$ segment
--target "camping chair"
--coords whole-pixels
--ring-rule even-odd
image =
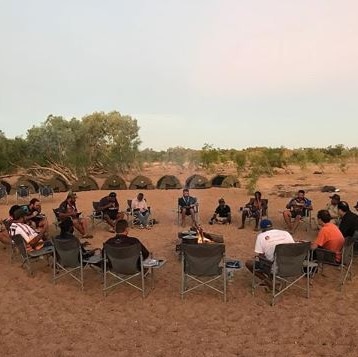
[[[82,291],[84,287],[84,282],[83,273],[85,266],[91,266],[92,268],[95,263],[97,265],[103,261],[101,255],[94,255],[87,259],[83,259],[81,245],[78,239],[61,239],[55,238],[53,241],[54,245],[53,256],[53,282],[56,283],[56,280],[68,275],[72,277],[76,281],[80,284]]]
[[[29,187],[24,185],[20,185],[16,190],[16,198],[18,202],[20,200],[18,199],[27,200],[30,196],[30,192]]]
[[[358,235],[358,231],[356,231],[353,237],[346,237],[342,250],[342,255],[341,262],[337,264],[335,257],[335,252],[321,248],[318,248],[315,250],[318,266],[321,273],[323,276],[323,268],[325,264],[338,267],[341,270],[339,284],[341,290],[347,278],[352,279],[352,269],[354,250],[354,244],[356,240]]]
[[[199,203],[197,199],[194,208],[194,215],[196,223],[198,224],[200,223],[199,214]],[[181,211],[181,207],[179,204],[180,197],[179,199],[178,197],[177,204],[177,211],[176,209],[177,215],[177,225],[180,226],[181,224],[181,218],[182,214]]]
[[[103,291],[105,297],[108,290],[120,284],[127,284],[136,289],[142,292],[142,297],[146,297],[145,278],[150,274],[152,278],[153,278],[152,268],[146,269],[145,271],[143,264],[143,260],[140,243],[127,246],[122,246],[116,247],[105,243],[103,247],[104,259],[103,282],[104,280]],[[114,279],[110,285],[108,281],[108,275]],[[134,281],[139,278],[140,278],[140,281]],[[152,287],[153,285],[153,279],[152,280]]]
[[[127,202],[127,209],[126,211],[130,227],[140,227],[141,224],[139,219],[138,217],[138,213],[134,210],[132,208],[132,200],[128,199]],[[153,220],[151,217],[151,208],[149,205],[148,207],[149,214],[148,219],[148,225],[151,227],[153,227]],[[144,200],[146,200],[145,197]]]
[[[267,218],[268,218],[268,199],[261,199],[261,201],[265,202],[265,207],[260,209],[259,212],[259,223],[264,217]],[[248,208],[248,213],[249,213],[247,217],[247,222],[250,224],[253,220],[253,222],[257,222],[256,221],[255,215],[251,214],[251,210],[249,209]]]
[[[207,243],[201,244],[181,244],[182,262],[181,291],[181,297],[183,298],[185,294],[202,286],[205,286],[223,295],[224,302],[226,302],[226,292],[227,282],[225,256],[225,244]],[[220,287],[219,282],[221,280],[221,289]]]
[[[274,261],[272,262],[262,257],[258,257],[262,269],[256,269],[256,265],[254,264],[252,279],[252,294],[254,295],[256,287],[263,285],[263,281],[256,283],[256,272],[259,272],[267,276],[266,282],[272,284],[272,296],[271,305],[273,306],[277,297],[291,287],[295,285],[299,288],[306,291],[308,299],[309,298],[310,278],[312,266],[310,264],[310,242],[304,242],[302,243],[296,243],[280,244],[275,247],[274,257]],[[306,287],[303,287],[297,284],[303,277],[307,277],[306,282]]]
[[[46,198],[50,197],[53,198],[54,190],[48,185],[44,185],[46,186],[41,186],[39,189],[39,197],[41,200],[41,197]]]
[[[91,218],[92,226],[93,227],[96,225],[103,223],[107,223],[104,218],[104,216],[103,211],[99,210],[100,204],[100,202],[98,201],[93,201],[92,203],[93,209],[92,213],[90,217]]]
[[[6,188],[4,185],[0,185],[0,201],[5,203],[6,205],[8,202],[8,196]]]
[[[37,261],[41,258],[45,256],[50,257],[48,256],[53,254],[53,247],[52,245],[43,247],[43,248],[39,250],[27,251],[26,243],[22,236],[18,234],[16,234],[11,237],[17,249],[20,254],[22,261],[22,267],[26,267],[27,270],[30,275],[33,275],[34,273],[32,269],[32,262]]]

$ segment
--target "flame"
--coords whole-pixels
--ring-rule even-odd
[[[201,244],[211,242],[211,240],[207,238],[204,237],[204,235],[203,228],[199,225],[196,227],[197,229],[198,244]]]

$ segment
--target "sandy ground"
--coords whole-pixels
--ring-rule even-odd
[[[156,256],[166,258],[167,264],[155,273],[155,289],[144,299],[131,287],[121,286],[110,292],[105,299],[102,294],[100,276],[89,268],[85,273],[85,288],[83,293],[73,279],[62,279],[54,285],[51,280],[52,271],[43,260],[37,264],[35,277],[30,277],[20,267],[19,262],[9,263],[9,250],[0,249],[0,288],[1,298],[0,324],[1,328],[0,355],[5,356],[248,356],[274,356],[284,353],[288,356],[356,356],[358,341],[358,281],[355,277],[346,284],[341,293],[338,288],[339,272],[334,268],[327,268],[324,276],[318,275],[313,281],[310,299],[306,299],[301,291],[291,289],[279,299],[276,306],[270,307],[270,295],[260,288],[254,298],[250,291],[251,276],[245,268],[238,270],[228,285],[228,302],[223,304],[220,296],[208,290],[198,290],[181,299],[179,294],[180,282],[180,264],[175,251],[176,235],[182,229],[176,225],[176,203],[181,190],[154,190],[144,192],[153,210],[153,215],[160,223],[150,231],[133,229],[130,234],[138,237]],[[244,261],[253,256],[255,237],[252,224],[247,226],[245,230],[238,230],[239,218],[238,208],[249,200],[245,189],[213,189],[191,190],[192,194],[198,197],[200,204],[200,218],[205,230],[222,234],[225,238],[227,256]],[[289,198],[277,196],[277,185],[282,185],[287,192],[303,188],[308,191],[306,196],[312,199],[315,213],[327,203],[329,194],[319,192],[322,185],[333,185],[340,188],[341,197],[353,205],[358,199],[357,168],[351,167],[345,175],[333,167],[321,175],[313,175],[312,169],[260,179],[259,188],[269,200],[269,216],[278,228],[284,227],[280,213]],[[207,225],[219,197],[224,197],[234,212],[234,222],[229,226]],[[91,202],[104,196],[107,191],[92,191],[78,193],[78,208],[88,216],[91,212]],[[54,217],[52,211],[67,194],[55,194],[54,199],[42,199],[43,210],[52,222]],[[97,226],[93,231],[95,238],[91,240],[92,247],[101,247],[103,242],[112,235],[104,226]],[[136,195],[136,191],[118,191],[120,206],[125,207],[125,202]],[[313,239],[317,232],[299,229],[294,238]],[[6,217],[8,206],[0,205],[0,217]],[[13,195],[8,205],[16,203]],[[51,230],[56,233],[53,224]]]

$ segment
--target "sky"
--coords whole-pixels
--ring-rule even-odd
[[[324,147],[342,144],[348,147],[358,146],[358,0],[304,0],[296,1],[274,0],[101,0],[0,0],[0,129],[10,138],[17,136],[26,137],[27,129],[42,124],[50,114],[79,119],[96,111],[110,112],[115,110],[139,120],[141,149],[163,150],[176,146],[198,149],[208,144],[216,148],[244,148],[257,146],[298,148],[303,147]]]

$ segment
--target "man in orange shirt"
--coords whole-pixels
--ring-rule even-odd
[[[318,223],[321,227],[317,237],[315,241],[311,243],[311,249],[321,248],[329,250],[335,253],[335,259],[338,264],[341,260],[341,251],[344,244],[344,239],[343,235],[339,229],[335,224],[331,223],[331,217],[328,210],[320,210],[317,214],[317,219]]]

